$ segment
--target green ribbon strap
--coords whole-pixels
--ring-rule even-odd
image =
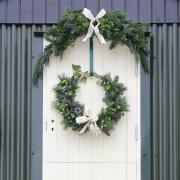
[[[94,67],[94,62],[92,61],[94,61],[93,57],[94,59],[93,54],[93,37],[91,37],[90,40],[90,63],[89,61],[90,65],[89,63],[90,67],[90,76],[93,76],[94,74],[94,70],[92,69],[94,69],[93,65]]]

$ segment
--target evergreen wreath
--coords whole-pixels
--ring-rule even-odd
[[[94,77],[98,78],[98,84],[103,87],[105,92],[105,96],[103,100],[107,106],[101,110],[97,117],[95,124],[91,121],[86,121],[79,123],[77,121],[78,118],[81,117],[87,118],[88,117],[87,113],[85,116],[85,107],[79,102],[75,100],[76,93],[79,88],[79,82],[86,82],[87,78],[89,75],[88,71],[84,72],[81,71],[81,67],[78,65],[72,65],[73,73],[72,77],[68,77],[64,75],[59,76],[59,81],[54,89],[56,96],[55,107],[61,114],[63,118],[62,122],[66,128],[72,128],[72,130],[77,131],[81,134],[85,133],[93,127],[97,136],[100,130],[106,134],[106,135],[110,135],[111,130],[113,129],[115,125],[125,113],[128,109],[126,98],[124,96],[124,92],[126,91],[126,87],[121,83],[119,83],[119,77],[115,76],[113,80],[110,75],[111,74],[106,74],[101,76],[94,72]]]
[[[111,42],[110,45],[110,49],[112,49],[118,44],[123,44],[129,47],[132,53],[135,55],[136,59],[140,60],[145,72],[149,72],[149,66],[146,58],[149,53],[148,41],[144,34],[148,28],[148,24],[144,24],[134,23],[133,21],[129,20],[126,14],[120,11],[108,11],[103,18],[99,19],[100,24],[99,28],[100,32],[106,40]],[[87,33],[90,21],[82,14],[82,10],[77,10],[73,11],[71,10],[67,10],[62,18],[57,25],[52,27],[46,32],[44,36],[46,40],[51,43],[44,49],[44,52],[40,56],[34,70],[33,78],[33,82],[36,83],[43,71],[44,65],[49,63],[50,56],[53,55],[62,57],[64,52],[68,47],[73,45],[78,37],[85,35]]]

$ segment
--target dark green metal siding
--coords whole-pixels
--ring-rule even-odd
[[[1,135],[0,142],[0,180],[30,180],[31,166],[31,114],[31,67],[33,31],[37,30],[41,31],[42,28],[37,26],[28,26],[24,25],[20,26],[12,25],[1,25],[0,28],[0,131]]]
[[[32,70],[32,54],[34,46],[33,33],[35,31],[42,31],[42,26],[20,25],[0,25],[0,131],[1,135],[0,142],[0,180],[31,180],[31,122],[32,116],[31,112],[32,92],[31,80]],[[180,125],[178,121],[180,118],[180,95],[179,97],[180,84],[180,25],[174,24],[155,24],[151,26],[151,38],[152,56],[155,56],[154,60],[151,66],[152,70],[151,81],[151,132],[152,172],[152,180],[179,180],[180,178],[179,170],[180,166],[179,151],[179,147],[180,143],[179,136]]]
[[[151,85],[152,89],[151,93],[152,97],[152,105],[151,103],[152,111],[152,144],[153,160],[152,164],[153,176],[153,180],[179,180],[180,178],[179,170],[180,166],[179,151],[179,134],[180,126],[179,122],[180,118],[180,94],[179,96],[180,88],[180,25],[174,24],[164,24],[158,25],[154,24],[151,28],[152,36],[152,54],[155,58],[152,66],[152,70]]]

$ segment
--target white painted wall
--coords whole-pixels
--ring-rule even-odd
[[[60,115],[53,107],[51,102],[56,98],[52,89],[58,83],[57,75],[64,73],[70,76],[72,75],[72,64],[77,64],[81,65],[83,71],[89,70],[89,43],[82,43],[80,38],[77,41],[74,47],[69,47],[66,51],[62,60],[58,57],[52,57],[48,66],[44,69],[43,80],[43,132],[43,180],[140,180],[140,146],[139,139],[136,139],[136,127],[139,126],[140,118],[140,74],[136,72],[138,68],[133,54],[131,54],[128,48],[124,46],[119,46],[113,50],[109,50],[109,44],[101,46],[95,37],[94,40],[94,70],[99,74],[103,74],[110,72],[112,76],[119,75],[120,81],[126,85],[128,89],[126,94],[129,106],[130,104],[129,111],[120,121],[112,132],[110,137],[103,134],[97,137],[92,136],[90,133],[81,136],[69,129],[64,131]],[[103,90],[96,83],[95,78],[89,78],[87,84],[82,84],[77,96],[78,100],[86,105],[91,111],[98,113],[103,105],[102,99],[104,95]],[[44,40],[44,48],[48,42]]]

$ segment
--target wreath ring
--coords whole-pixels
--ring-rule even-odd
[[[72,65],[73,70],[73,74],[70,78],[64,75],[59,76],[59,81],[54,89],[56,96],[55,107],[61,114],[63,118],[62,122],[66,128],[72,128],[72,130],[77,131],[81,134],[83,134],[89,131],[93,132],[97,136],[101,131],[107,135],[110,135],[111,130],[114,128],[115,124],[119,121],[122,116],[124,116],[126,111],[128,111],[128,107],[126,99],[124,95],[126,88],[123,83],[119,83],[119,78],[120,77],[116,76],[112,79],[109,73],[101,76],[94,72],[94,77],[98,79],[97,83],[103,88],[105,92],[105,96],[103,100],[107,107],[101,109],[100,113],[97,116],[88,110],[86,108],[84,105],[80,104],[80,102],[75,100],[76,94],[79,87],[79,82],[85,82],[90,75],[88,71],[84,72],[81,71],[81,66],[77,65]]]

